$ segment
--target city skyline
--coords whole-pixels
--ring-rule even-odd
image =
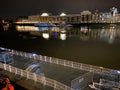
[[[40,14],[44,12],[51,13],[54,15],[57,15],[61,13],[61,12],[68,13],[73,13],[73,14],[77,13],[77,14],[81,12],[82,11],[87,10],[91,10],[89,11],[95,12],[95,10],[98,10],[100,12],[109,12],[110,10],[110,8],[115,7],[120,11],[120,4],[119,6],[120,1],[118,0],[88,0],[90,1],[84,0],[73,0],[75,1],[71,0],[70,1],[68,0],[58,0],[60,1],[53,0],[49,1],[47,0],[41,1],[43,0],[24,0],[26,1],[22,0],[18,1],[14,0],[9,0],[11,1],[1,1],[0,4],[0,17],[7,19],[11,19],[15,18],[19,16],[26,16],[31,15]]]

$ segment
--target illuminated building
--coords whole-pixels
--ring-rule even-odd
[[[52,15],[47,13],[43,13],[40,15],[34,15],[28,16],[27,20],[23,18],[22,20],[20,19],[19,21],[19,18],[17,22],[21,21],[23,24],[23,22],[26,23],[50,23],[61,24],[59,23],[64,22],[68,24],[73,24],[88,23],[118,23],[120,21],[119,18],[120,15],[118,13],[117,8],[111,8],[113,9],[109,12],[106,12],[98,13],[97,9],[96,12],[93,13],[88,10],[85,10],[81,12],[78,14],[68,14],[62,13],[59,15]]]

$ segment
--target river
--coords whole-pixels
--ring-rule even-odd
[[[63,59],[70,60],[82,63],[98,66],[114,69],[120,69],[120,25],[110,24],[108,25],[92,25],[73,27],[60,28],[56,27],[52,28],[46,27],[41,27],[37,28],[32,26],[16,26],[16,28],[17,29],[6,32],[2,32],[0,36],[0,46],[2,46],[8,48],[14,49],[22,51],[30,52],[43,55],[55,57]],[[31,31],[30,33],[28,32],[16,32],[15,30],[24,31]]]

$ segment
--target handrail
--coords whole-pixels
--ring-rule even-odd
[[[117,71],[113,69],[110,69],[102,67],[90,65],[76,62],[66,60],[57,58],[51,57],[40,55],[30,53],[14,50],[10,49],[6,49],[8,52],[9,50],[11,54],[16,55],[17,55],[29,58],[33,58],[34,60],[38,60],[51,63],[65,66],[73,68],[80,70],[83,70],[96,73],[101,74],[108,75],[114,77],[116,77],[118,73],[112,73]],[[64,87],[64,90],[71,90],[70,87],[67,86],[62,84],[63,83],[60,83],[56,81],[45,77],[41,77],[37,75],[34,75],[33,73],[26,71],[22,71],[22,73],[18,73],[22,70],[17,69],[16,72],[16,74],[20,74],[21,76],[23,75],[24,77],[24,74],[28,76],[25,77],[32,79],[30,78],[33,78],[32,76],[33,76],[37,77],[33,79],[35,79],[37,81],[49,86],[51,86],[55,88],[61,88]],[[40,82],[43,81],[43,78],[45,78],[45,80],[44,82]],[[4,67],[5,71],[7,68],[8,67]],[[61,84],[63,86],[58,86]],[[53,82],[56,82],[54,85]],[[48,80],[50,81],[45,81],[47,80]],[[27,74],[29,73],[30,75]],[[12,68],[12,66],[10,67]],[[12,69],[10,70],[12,71]],[[15,71],[14,69],[13,71]],[[58,89],[60,90],[62,89]],[[38,78],[39,77],[41,78]],[[70,89],[67,89],[68,88]]]
[[[24,57],[36,59],[42,61],[51,63],[65,66],[77,69],[82,70],[88,71],[100,74],[104,74],[114,76],[116,76],[117,73],[111,73],[116,71],[117,70],[102,67],[90,65],[88,64],[80,63],[72,61],[70,61],[62,59],[51,57],[40,55],[36,55],[38,54],[34,55],[32,53],[28,53],[20,51],[13,50],[9,49],[10,50],[12,54],[22,56]]]
[[[30,72],[29,71],[20,69],[7,64],[0,63],[0,68],[10,72],[11,73],[12,73],[25,77],[25,78],[33,80],[40,83],[54,88],[54,89],[61,90],[74,90],[74,89],[57,81],[46,77],[43,75],[38,75],[34,73]]]

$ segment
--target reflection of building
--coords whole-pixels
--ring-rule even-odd
[[[46,39],[49,39],[49,33],[42,33],[42,37]]]
[[[86,26],[82,26],[78,28],[71,28],[70,30],[62,28],[57,27],[53,27],[49,28],[47,27],[35,28],[37,27],[31,26],[20,26],[16,27],[20,30],[18,31],[25,31],[29,30],[30,32],[30,34],[38,36],[42,36],[44,38],[49,39],[50,37],[54,38],[58,38],[62,40],[66,40],[68,38],[72,38],[70,37],[77,38],[78,38],[82,40],[86,41],[90,39],[97,39],[109,42],[110,43],[111,43],[115,40],[116,36],[118,38],[120,38],[120,33],[119,26],[115,24],[110,24],[110,26],[102,27],[95,29],[89,26],[90,27]],[[34,29],[36,28],[36,30]]]
[[[106,40],[110,43],[114,43],[112,42],[114,41],[116,36],[117,36],[116,31],[117,33],[117,28],[116,30],[115,26],[110,26],[110,28],[108,29],[103,28],[100,33],[100,38],[104,40]]]
[[[67,36],[66,35],[66,29],[65,31],[64,29],[60,31],[60,39],[62,40],[66,40]]]
[[[16,30],[21,31],[39,31],[39,28],[38,27],[30,26],[16,26]]]

